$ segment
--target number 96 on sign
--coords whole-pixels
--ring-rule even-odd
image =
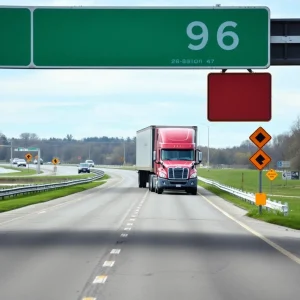
[[[235,10],[226,9],[222,10],[207,11],[211,18],[204,15],[196,20],[189,22],[186,27],[186,33],[187,41],[186,46],[190,55],[189,57],[174,57],[170,63],[177,65],[192,65],[212,67],[234,67],[241,68],[245,67],[258,68],[268,68],[270,64],[269,47],[269,34],[270,20],[268,8],[261,9]]]

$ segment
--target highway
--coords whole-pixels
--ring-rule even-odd
[[[159,195],[137,187],[137,174],[133,171],[104,169],[113,177],[104,185],[73,196],[69,196],[38,205],[0,214],[0,284],[1,298],[6,300],[27,299],[33,300],[76,299],[114,300],[118,299],[131,300],[201,299],[208,300],[267,300],[298,299],[300,292],[300,237],[299,232],[253,220],[245,217],[242,210],[224,201],[204,190],[199,188],[200,195],[193,196],[182,193],[166,193]],[[63,172],[71,172],[77,168],[60,166]]]

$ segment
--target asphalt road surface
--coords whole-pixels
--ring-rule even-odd
[[[251,220],[244,216],[244,212],[200,188],[201,195],[193,196],[182,193],[166,193],[159,195],[137,187],[137,175],[135,171],[109,170],[113,177],[103,186],[81,193],[34,206],[28,207],[0,215],[0,289],[1,299],[12,300],[96,299],[149,300],[183,299],[224,300],[269,300],[298,299],[300,292],[299,280],[300,276],[300,245],[299,232]]]

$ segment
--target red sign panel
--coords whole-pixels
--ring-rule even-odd
[[[271,121],[271,73],[210,73],[208,76],[208,120],[214,122],[214,121],[225,122],[232,122]]]

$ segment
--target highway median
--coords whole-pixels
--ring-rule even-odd
[[[26,167],[20,167],[8,166],[0,165],[1,168],[15,171],[16,172],[5,173],[1,173],[0,176],[0,180],[4,177],[18,177],[25,176],[36,175],[37,173],[35,169]],[[41,174],[44,172],[40,171]]]
[[[12,210],[26,206],[45,202],[70,195],[76,193],[81,192],[103,185],[110,178],[106,173],[101,176],[94,175],[94,179],[90,179],[86,178],[86,182],[80,182],[76,183],[69,181],[70,186],[63,186],[62,184],[55,186],[49,187],[49,190],[42,190],[40,191],[34,188],[42,185],[31,185],[23,188],[29,188],[29,191],[32,187],[32,191],[28,192],[25,190],[19,194],[15,194],[15,192],[13,192],[14,195],[12,199],[9,194],[13,188],[11,187],[8,189],[0,189],[0,198],[2,198],[0,201],[0,213]],[[8,194],[5,195],[6,191]]]

